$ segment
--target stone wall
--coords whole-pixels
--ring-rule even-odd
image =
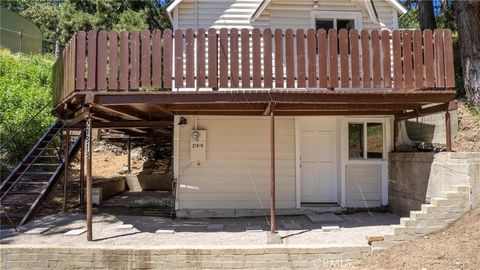
[[[480,153],[459,153],[453,152],[431,153],[424,153],[417,152],[413,153],[389,153],[389,205],[392,211],[397,214],[403,216],[409,216],[409,211],[420,210],[422,203],[428,203],[431,198],[438,198],[445,197],[448,191],[449,193],[453,185],[465,185],[470,187],[472,193],[471,198],[472,206],[477,206],[480,201]]]
[[[227,248],[222,247],[200,248],[168,248],[108,247],[74,247],[30,246],[2,245],[0,249],[1,258],[0,263],[2,269],[149,269],[281,269],[319,269],[345,267],[351,263],[367,256],[370,251],[370,246],[324,247],[307,246],[303,247],[273,247],[269,246],[261,247],[249,247]]]

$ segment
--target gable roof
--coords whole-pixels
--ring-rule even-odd
[[[268,5],[270,4],[271,0],[263,0],[252,15],[250,19],[251,21],[255,21],[263,12]],[[391,7],[395,8],[397,12],[401,15],[405,14],[408,10],[397,0],[385,0]],[[171,13],[182,1],[183,0],[174,0],[169,3],[166,7],[167,12],[171,20],[172,20]],[[375,10],[374,1],[372,0],[368,0],[364,1],[370,3],[367,7],[368,12],[371,18],[375,20],[376,15],[372,14]],[[351,1],[354,2],[353,0]]]
[[[169,13],[182,2],[182,0],[173,0],[175,1],[171,1],[168,5],[167,3],[166,9],[168,13]]]
[[[271,0],[263,0],[253,14],[250,19],[251,21],[255,21],[262,14],[266,7],[270,4]],[[397,0],[384,0],[392,7],[401,15],[405,14],[408,10]],[[367,9],[369,14],[372,19],[375,19],[372,13],[375,11],[374,1],[372,0],[367,0],[364,2],[369,2],[368,6],[367,4]],[[354,2],[354,0],[351,1]]]

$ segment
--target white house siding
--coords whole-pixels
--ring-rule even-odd
[[[300,0],[296,1],[282,0],[272,0],[256,21],[250,22],[251,17],[262,1],[260,0],[226,0],[222,1],[208,0],[189,0],[185,0],[177,6],[178,11],[174,12],[174,19],[178,24],[178,28],[184,29],[191,28],[220,28],[224,27],[229,28],[280,28],[285,29],[289,28],[293,29],[302,28],[306,29],[314,27],[311,23],[311,11],[359,12],[360,8],[350,0],[320,0],[318,6],[314,9],[312,0]],[[374,2],[381,24],[375,23],[364,12],[362,16],[363,29],[369,29],[392,28],[394,24],[394,9],[384,0]]]
[[[354,12],[360,12],[359,7],[350,0],[320,0],[317,7],[313,9],[313,1],[309,0],[290,1],[286,0],[273,0],[267,8],[265,13],[260,16],[259,21],[263,22],[270,20],[270,27],[286,29],[289,28],[293,29],[302,28],[310,28],[314,27],[311,22],[311,12],[316,11]],[[380,22],[384,24],[383,28],[392,28],[393,18],[393,8],[388,5],[385,1],[374,1],[375,6],[379,16]],[[364,29],[378,29],[383,27],[379,24],[371,21],[367,14],[362,14],[362,23]]]
[[[382,199],[382,164],[347,164],[345,170],[345,187],[346,207],[376,207],[381,205]]]
[[[203,129],[207,130],[206,160],[198,165],[190,160],[190,135],[195,123],[194,116],[186,116],[189,125],[179,128],[179,172],[177,205],[179,209],[268,209],[270,205],[270,160],[269,121],[267,117],[197,116],[197,129]],[[276,117],[276,208],[295,208],[295,125],[293,117]]]
[[[194,0],[183,0],[178,7],[178,28],[184,29],[193,28],[193,29],[200,28],[252,28],[250,22],[250,18],[262,1],[260,0],[226,0],[222,1],[214,0],[198,0],[198,2]]]

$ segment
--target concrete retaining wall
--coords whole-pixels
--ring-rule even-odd
[[[2,245],[0,249],[2,269],[149,269],[274,269],[320,269],[342,267],[347,266],[351,263],[367,256],[370,251],[370,246],[324,247],[307,246],[303,247],[252,247],[230,248],[219,247],[205,248],[144,248],[122,247],[90,247],[80,248],[76,247],[26,246],[16,246]]]
[[[393,212],[402,216],[408,216],[410,211],[416,210],[420,210],[422,203],[428,203],[430,198],[439,197],[445,197],[447,192],[451,191],[452,185],[469,185],[472,191],[471,202],[474,207],[480,203],[480,153],[450,153],[444,152],[442,153],[389,153],[389,205]]]
[[[446,143],[446,137],[445,116],[444,112],[443,113],[435,114],[412,119],[406,121],[406,125],[407,133],[410,139],[414,141],[423,141],[430,142],[434,144],[445,145]],[[458,116],[457,111],[451,111],[451,124],[452,138],[458,133]]]
[[[393,212],[401,216],[408,216],[411,210],[420,210],[422,204],[426,203],[426,195],[431,168],[435,153],[389,153],[389,206]]]

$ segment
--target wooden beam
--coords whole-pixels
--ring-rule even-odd
[[[340,103],[367,103],[371,104],[376,103],[399,103],[403,104],[412,103],[419,104],[448,102],[453,99],[456,91],[395,91],[369,90],[365,89],[365,91],[314,91],[290,90],[292,91],[263,91],[253,92],[248,90],[240,92],[219,91],[213,92],[200,91],[194,92],[164,92],[146,93],[120,92],[116,93],[102,92],[95,92],[95,102],[99,104],[108,105],[161,104],[184,104],[231,103],[266,103],[270,102],[283,103],[329,103],[333,102]]]
[[[173,122],[164,120],[165,121],[112,121],[94,122],[93,124],[93,128],[101,128],[120,129],[124,129],[153,128],[160,128],[173,125]],[[79,128],[83,126],[84,125],[80,124],[79,124],[72,127]],[[95,119],[93,116],[91,117]]]
[[[128,136],[127,141],[127,173],[130,174],[131,172],[131,141],[130,136]]]
[[[398,114],[394,117],[399,120],[405,120],[433,114],[440,113],[440,112],[456,110],[458,109],[458,103],[456,100],[452,101],[451,101],[437,105],[432,106],[424,108],[420,108],[420,109],[410,112]]]
[[[275,185],[276,185],[275,180],[275,117],[274,112],[272,109],[270,112],[270,143],[271,141],[270,150],[270,168],[271,184],[270,182],[271,190],[271,195],[270,218],[271,222],[270,223],[271,227],[270,228],[270,233],[274,234],[276,231],[276,220],[275,213],[276,215],[275,202],[276,198]]]
[[[448,152],[452,152],[452,139],[451,128],[451,124],[450,111],[447,110],[445,113],[445,118],[446,136],[446,142],[447,150]]]
[[[92,104],[92,107],[96,110],[109,114],[111,114],[115,116],[119,116],[126,119],[127,120],[148,120],[148,117],[143,114],[139,113],[135,110],[125,108],[125,107],[121,109],[121,110],[114,106],[104,106],[97,104]]]
[[[149,105],[156,110],[160,111],[170,116],[174,116],[174,113],[173,113],[165,108],[164,106],[156,104],[151,104],[153,105]]]
[[[85,196],[84,192],[85,184],[85,131],[86,130],[82,129],[81,134],[81,146],[80,165],[80,178],[79,199],[80,205],[84,205]]]

